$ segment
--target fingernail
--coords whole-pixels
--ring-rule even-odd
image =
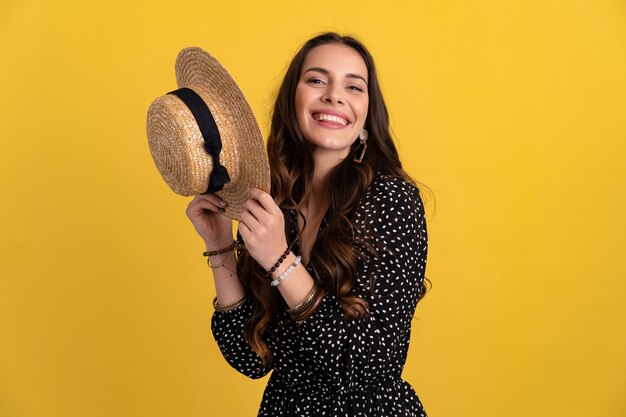
[[[226,207],[227,206],[227,202],[223,200],[222,201],[221,199],[220,204],[222,207]]]
[[[225,208],[221,207],[219,207],[218,210],[223,213],[225,212]]]

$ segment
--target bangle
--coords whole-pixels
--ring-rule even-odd
[[[235,249],[237,243],[234,239],[232,244],[225,248],[213,251],[207,251],[203,252],[203,256],[207,256],[208,257],[220,254],[226,253]]]
[[[297,256],[294,262],[290,265],[288,269],[282,273],[279,277],[271,282],[271,286],[276,286],[280,284],[282,280],[284,280],[296,267],[301,261],[301,256]]]
[[[314,284],[311,290],[305,299],[293,308],[286,310],[290,314],[294,314],[296,313],[304,307],[307,303],[311,302],[311,301],[317,292],[318,288],[317,289],[317,285]]]
[[[225,312],[232,310],[238,307],[244,303],[246,299],[246,294],[244,294],[238,299],[232,303],[229,304],[223,307],[219,305],[217,300],[217,296],[215,297],[213,301],[213,305],[216,311]]]
[[[300,324],[310,316],[317,308],[321,304],[324,297],[324,290],[320,290],[320,291],[311,302],[307,305],[300,311],[296,313],[290,314],[291,319],[297,323]]]
[[[317,284],[313,284],[313,288],[311,288],[311,291],[302,302],[293,308],[287,310],[287,312],[294,322],[301,323],[315,311],[322,301],[324,297],[324,290],[320,288]]]
[[[291,250],[291,245],[288,245],[288,246],[286,250],[274,265],[268,272],[267,270],[267,278],[271,278],[272,273],[276,271],[276,270],[280,265],[284,261]]]
[[[210,268],[215,269],[222,267],[234,256],[235,252],[233,250],[230,255],[220,264],[215,266],[211,264],[210,259],[210,257],[207,257],[207,264]]]

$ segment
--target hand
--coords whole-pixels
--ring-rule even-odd
[[[276,204],[271,196],[266,192],[256,188],[252,188],[249,192],[250,198],[245,202],[239,225],[239,230],[249,253],[264,269],[269,270],[287,248],[284,226],[284,217],[282,211]]]
[[[228,204],[218,196],[214,194],[204,194],[195,196],[186,209],[186,214],[205,243],[207,250],[217,250],[226,247],[232,243],[232,220],[222,213],[223,208]]]

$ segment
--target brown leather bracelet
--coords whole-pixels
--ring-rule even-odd
[[[229,251],[233,251],[237,245],[237,243],[234,239],[233,241],[234,242],[230,245],[228,247],[213,251],[207,251],[203,252],[203,256],[209,257],[229,252]]]

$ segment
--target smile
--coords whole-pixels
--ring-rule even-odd
[[[346,119],[335,115],[323,113],[314,113],[312,116],[314,120],[315,120],[319,122],[326,122],[335,123],[339,124],[343,126],[347,125],[350,122]]]

